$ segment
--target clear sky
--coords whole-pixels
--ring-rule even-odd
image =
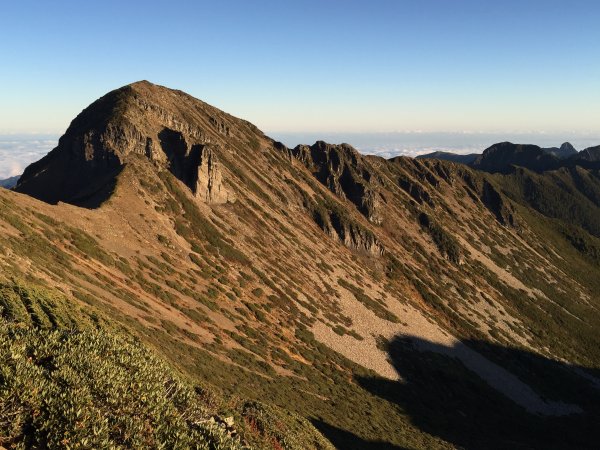
[[[509,0],[495,1],[473,0],[316,0],[106,1],[0,1],[0,133],[63,132],[72,118],[93,100],[119,86],[142,79],[183,90],[237,116],[248,119],[267,132],[366,132],[416,130],[433,131],[533,131],[586,133],[600,132],[600,1]]]

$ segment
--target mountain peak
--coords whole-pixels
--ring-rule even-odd
[[[129,86],[133,88],[140,87],[151,87],[160,86],[145,80],[138,80],[140,81],[133,82],[125,86]]]
[[[556,147],[544,148],[542,150],[549,154],[554,156],[559,159],[566,159],[572,156],[577,154],[577,152],[570,142],[564,142],[560,147]]]
[[[219,155],[232,138],[242,142],[259,142],[265,138],[254,125],[229,115],[181,91],[171,89],[142,80],[113,90],[92,103],[75,118],[59,141],[59,145],[44,158],[28,167],[19,181],[16,190],[51,203],[62,201],[78,203],[101,190],[107,190],[131,155],[142,155],[156,165],[167,168],[196,194],[202,191],[196,184],[199,180],[197,171],[204,170],[206,176],[220,178],[214,173],[210,174],[207,164],[215,170],[218,166]],[[203,197],[215,200],[214,194],[204,192]],[[208,180],[200,180],[208,187]],[[219,201],[225,199],[219,195]]]
[[[564,152],[569,152],[574,153],[578,152],[576,150],[570,142],[565,142],[560,146],[560,150]]]

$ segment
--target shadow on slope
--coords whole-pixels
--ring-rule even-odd
[[[110,198],[116,187],[119,176],[124,167],[117,165],[107,166],[78,166],[76,162],[71,161],[65,162],[53,162],[57,159],[66,159],[61,155],[56,156],[53,151],[41,160],[30,165],[14,188],[17,192],[25,194],[47,203],[52,204],[63,202],[91,209],[97,208]],[[44,168],[43,164],[48,164],[49,169]],[[36,174],[37,169],[40,173]]]
[[[598,370],[586,370],[551,360],[523,350],[506,348],[480,341],[468,341],[452,347],[446,347],[416,338],[397,337],[388,345],[389,358],[403,381],[394,381],[378,378],[358,378],[359,384],[371,392],[399,406],[421,430],[466,449],[538,449],[597,448],[600,437],[600,391],[590,381],[599,376]],[[529,400],[516,397],[517,402],[511,400],[463,364],[465,352],[472,354],[472,349],[483,355],[486,359],[509,371],[517,383],[524,382],[528,391],[542,404],[549,404],[549,410],[556,406],[555,413],[564,405],[563,413],[576,410],[581,412],[561,415],[549,415],[529,412],[524,406]],[[336,434],[326,429],[320,428],[335,444]],[[505,391],[501,377],[491,382]]]
[[[338,449],[351,450],[405,450],[404,448],[384,441],[368,441],[346,430],[341,429],[319,420],[312,420],[312,424]]]

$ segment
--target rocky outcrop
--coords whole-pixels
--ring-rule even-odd
[[[217,146],[210,144],[197,144],[188,145],[185,136],[180,132],[168,129],[164,129],[159,135],[160,143],[160,151],[157,151],[151,141],[150,150],[146,154],[151,159],[165,165],[175,176],[188,186],[195,196],[206,203],[224,203],[228,201],[229,195],[222,182],[222,173],[217,155]]]
[[[349,248],[359,251],[363,251],[374,256],[382,256],[385,252],[384,247],[372,231],[357,222],[339,205],[333,201],[327,201],[324,203],[317,203],[309,196],[305,194],[303,201],[304,206],[315,222],[324,232],[332,238],[339,241]]]
[[[222,171],[215,151],[209,146],[204,146],[201,151],[199,157],[199,163],[197,169],[197,182],[193,193],[200,199],[207,203],[223,203],[233,200],[233,196],[224,186],[222,180]]]
[[[321,183],[338,196],[352,202],[363,215],[371,222],[380,225],[383,219],[381,202],[378,190],[378,182],[373,175],[372,171],[364,159],[354,148],[347,144],[336,145],[328,144],[321,140],[310,146],[300,145],[291,150],[292,156],[303,163],[315,176]]]
[[[57,147],[44,158],[28,167],[19,181],[16,189],[50,203],[62,201],[93,206],[98,205],[109,196],[118,174],[130,155],[143,155],[159,167],[170,171],[188,187],[199,200],[209,203],[224,203],[232,198],[223,184],[223,175],[217,155],[222,147],[221,136],[230,136],[231,132],[225,114],[185,94],[142,81],[111,92],[90,105],[73,121]]]
[[[428,192],[424,189],[422,185],[411,179],[407,175],[401,174],[398,178],[398,185],[418,203],[421,204],[425,203],[434,208],[434,203],[431,197]]]
[[[337,239],[347,247],[359,251],[363,251],[375,256],[380,256],[384,254],[384,248],[375,236],[375,235],[365,228],[339,214],[335,211],[329,211],[326,216],[321,216],[321,220],[318,221],[325,232],[335,239]]]
[[[375,256],[380,256],[384,254],[384,248],[373,233],[355,223],[343,219],[335,214],[330,215],[330,217],[328,231],[331,236],[338,239],[350,248],[363,251]]]

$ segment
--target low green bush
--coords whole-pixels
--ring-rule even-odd
[[[0,428],[1,444],[13,448],[159,448],[230,449],[241,448],[241,444],[216,425],[208,421],[208,411],[192,388],[178,379],[169,367],[135,341],[100,330],[76,331],[30,327],[3,319],[0,323]]]

